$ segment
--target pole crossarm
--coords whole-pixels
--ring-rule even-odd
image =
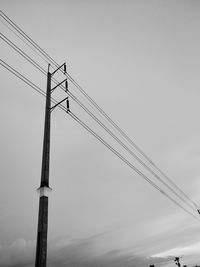
[[[54,111],[52,110],[56,108],[54,107],[56,107],[66,100],[68,100],[68,97],[65,98],[52,107],[51,106],[50,111]]]
[[[55,71],[51,73],[51,77],[52,76],[61,68],[64,67],[64,73],[66,73],[66,63],[63,63],[62,65],[58,67]]]
[[[67,81],[67,78],[65,79],[61,82],[51,89],[51,93],[52,92],[63,83]],[[68,89],[67,82],[66,84],[66,91]],[[51,75],[52,77],[52,74]]]

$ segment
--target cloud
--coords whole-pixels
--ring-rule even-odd
[[[154,258],[137,255],[130,252],[128,253],[121,250],[112,250],[105,252],[95,251],[93,247],[95,238],[90,238],[80,241],[74,242],[65,246],[57,252],[52,250],[52,254],[49,260],[48,266],[53,267],[58,267],[56,266],[62,267],[66,266],[71,267],[75,266],[78,267],[106,267],[104,266],[113,267],[122,267],[120,266],[129,267],[140,267],[148,266],[151,264],[158,263],[163,264],[167,262],[172,259],[168,257],[166,258]]]
[[[165,257],[169,255],[185,255],[198,254],[200,249],[200,242],[196,243],[195,243],[191,245],[178,247],[173,248],[169,250],[163,252],[156,255],[153,256],[164,257]]]
[[[18,239],[11,244],[12,245],[6,246],[1,246],[0,249],[0,267],[9,267],[14,266],[12,267],[22,266],[27,267],[32,266],[32,261],[34,253],[34,249],[33,251],[34,246],[34,242],[32,241],[28,241],[28,242],[23,239]]]
[[[98,234],[82,239],[58,238],[55,240],[49,241],[48,248],[48,267],[106,267],[104,266],[111,267],[141,267],[148,266],[152,264],[156,266],[173,266],[173,260],[175,256],[185,255],[184,262],[188,259],[189,255],[195,255],[195,252],[199,251],[200,244],[194,238],[197,228],[196,224],[188,226],[187,229],[183,229],[176,232],[176,236],[172,236],[167,229],[166,233],[155,232],[140,243],[140,242],[131,247],[126,247],[113,245],[113,241],[118,243],[119,240],[115,240],[115,232],[106,232]],[[0,267],[16,267],[20,266],[25,267],[34,267],[35,249],[35,241],[27,241],[23,239],[19,239],[8,246],[0,246]],[[181,239],[182,233],[188,237],[187,240]],[[125,231],[122,231],[121,235],[125,235]],[[133,235],[128,238],[132,239]]]
[[[63,239],[56,242],[50,242],[48,250],[48,267],[62,267],[66,266],[71,267],[94,267],[92,266],[99,267],[118,267],[122,266],[127,267],[137,267],[148,266],[151,264],[163,264],[172,259],[170,258],[154,258],[137,255],[131,252],[125,252],[122,250],[112,250],[106,251],[98,250],[96,243],[97,239],[102,236],[97,235],[89,238],[84,239],[80,240],[67,240]],[[25,267],[34,267],[35,241],[30,241],[28,242],[23,239],[18,239],[9,246],[1,247],[0,250],[0,267],[16,267],[20,266]]]

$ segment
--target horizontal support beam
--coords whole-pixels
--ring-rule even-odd
[[[56,107],[63,102],[69,98],[67,97],[65,98],[52,107],[49,109],[52,110]]]
[[[54,87],[54,88],[51,89],[51,93],[53,91],[58,87],[64,82],[67,81],[67,78],[65,79]]]
[[[65,65],[66,66],[66,63],[64,63],[59,67],[55,70],[55,71],[51,73],[51,77],[52,76],[61,68]],[[66,69],[66,67],[64,68]]]

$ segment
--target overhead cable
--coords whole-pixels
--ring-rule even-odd
[[[196,208],[198,207],[196,203],[192,200],[174,183],[157,165],[139,148],[124,132],[98,105],[83,89],[69,74],[70,73],[65,74],[68,78],[76,87],[86,98],[100,113],[104,118],[106,118],[109,123],[120,133],[122,137],[140,153],[157,171],[168,181],[192,204]],[[33,46],[47,59],[55,66],[58,67],[58,63],[54,60],[34,41],[7,16],[1,11],[0,15],[19,33]]]
[[[170,196],[162,189],[151,180],[143,173],[131,163],[124,157],[115,149],[110,145],[101,137],[86,124],[81,120],[74,114],[70,111],[67,113],[84,128],[91,134],[99,141],[105,146],[119,158],[127,165],[133,170],[137,173],[144,179],[161,193],[164,195],[178,206],[181,208],[193,217],[199,221],[200,221],[200,219],[193,214],[182,206],[180,203],[175,200]]]
[[[173,193],[180,199],[193,209],[195,211],[197,210],[181,196],[170,186],[164,181],[148,166],[130,149],[104,124],[91,112],[90,111],[83,103],[68,90],[67,92],[70,97],[92,118],[113,138],[132,156],[145,168],[157,179],[162,183]],[[40,71],[45,75],[46,75],[46,71],[36,62],[23,51],[16,45],[11,41],[4,35],[0,33],[0,38],[1,38],[10,46],[17,52],[27,60]]]
[[[43,96],[46,97],[46,92],[42,90],[39,86],[36,85],[31,81],[19,72],[4,61],[1,58],[0,61],[0,65],[1,65],[10,72],[25,83],[31,87],[37,92]],[[58,104],[58,101],[52,97],[51,96],[51,100],[54,104]],[[60,105],[59,104],[59,109],[60,107],[63,111],[67,111],[65,107]]]
[[[143,173],[131,163],[115,149],[101,137],[86,124],[81,120],[74,114],[69,110],[61,104],[57,106],[67,113],[84,128],[98,140],[112,152],[127,165],[133,170],[137,173],[150,184],[161,193],[178,206],[197,220],[200,221],[200,219],[198,218],[184,207],[178,202],[174,199],[162,189],[151,180]],[[0,59],[0,64],[5,68],[10,71],[10,72],[30,86],[39,93],[46,97],[46,96],[45,92],[33,83],[27,78],[17,71],[4,61]],[[51,100],[56,104],[59,104],[57,103],[59,102],[54,99]]]

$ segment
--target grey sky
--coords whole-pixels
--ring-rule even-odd
[[[1,10],[4,12],[60,64],[66,61],[68,71],[73,77],[86,91],[112,118],[150,157],[163,170],[177,183],[190,198],[199,203],[200,141],[199,111],[200,31],[200,1],[113,1],[77,1],[20,1],[0,0]],[[151,261],[148,257],[155,255],[159,256],[158,261],[163,262],[173,248],[173,254],[180,253],[189,264],[200,264],[200,258],[195,258],[199,245],[199,223],[153,188],[65,114],[57,109],[52,114],[50,186],[54,189],[50,196],[49,225],[49,266],[67,266],[74,263],[84,266],[116,266],[116,262],[123,262],[122,266],[148,266]],[[0,198],[0,266],[32,266],[34,259],[39,194],[35,193],[40,181],[40,176],[45,99],[1,67],[0,119],[1,123],[0,140],[1,144],[0,163],[1,175]],[[46,89],[46,78],[1,41],[1,58],[10,64],[42,88]],[[37,56],[1,23],[1,31],[37,60],[47,70],[47,64]],[[115,145],[113,141],[107,136],[71,100],[70,105],[71,110]],[[59,91],[54,94],[59,100],[64,95]],[[78,96],[74,88],[70,83],[70,90]],[[170,257],[170,261],[165,266],[172,266]]]

